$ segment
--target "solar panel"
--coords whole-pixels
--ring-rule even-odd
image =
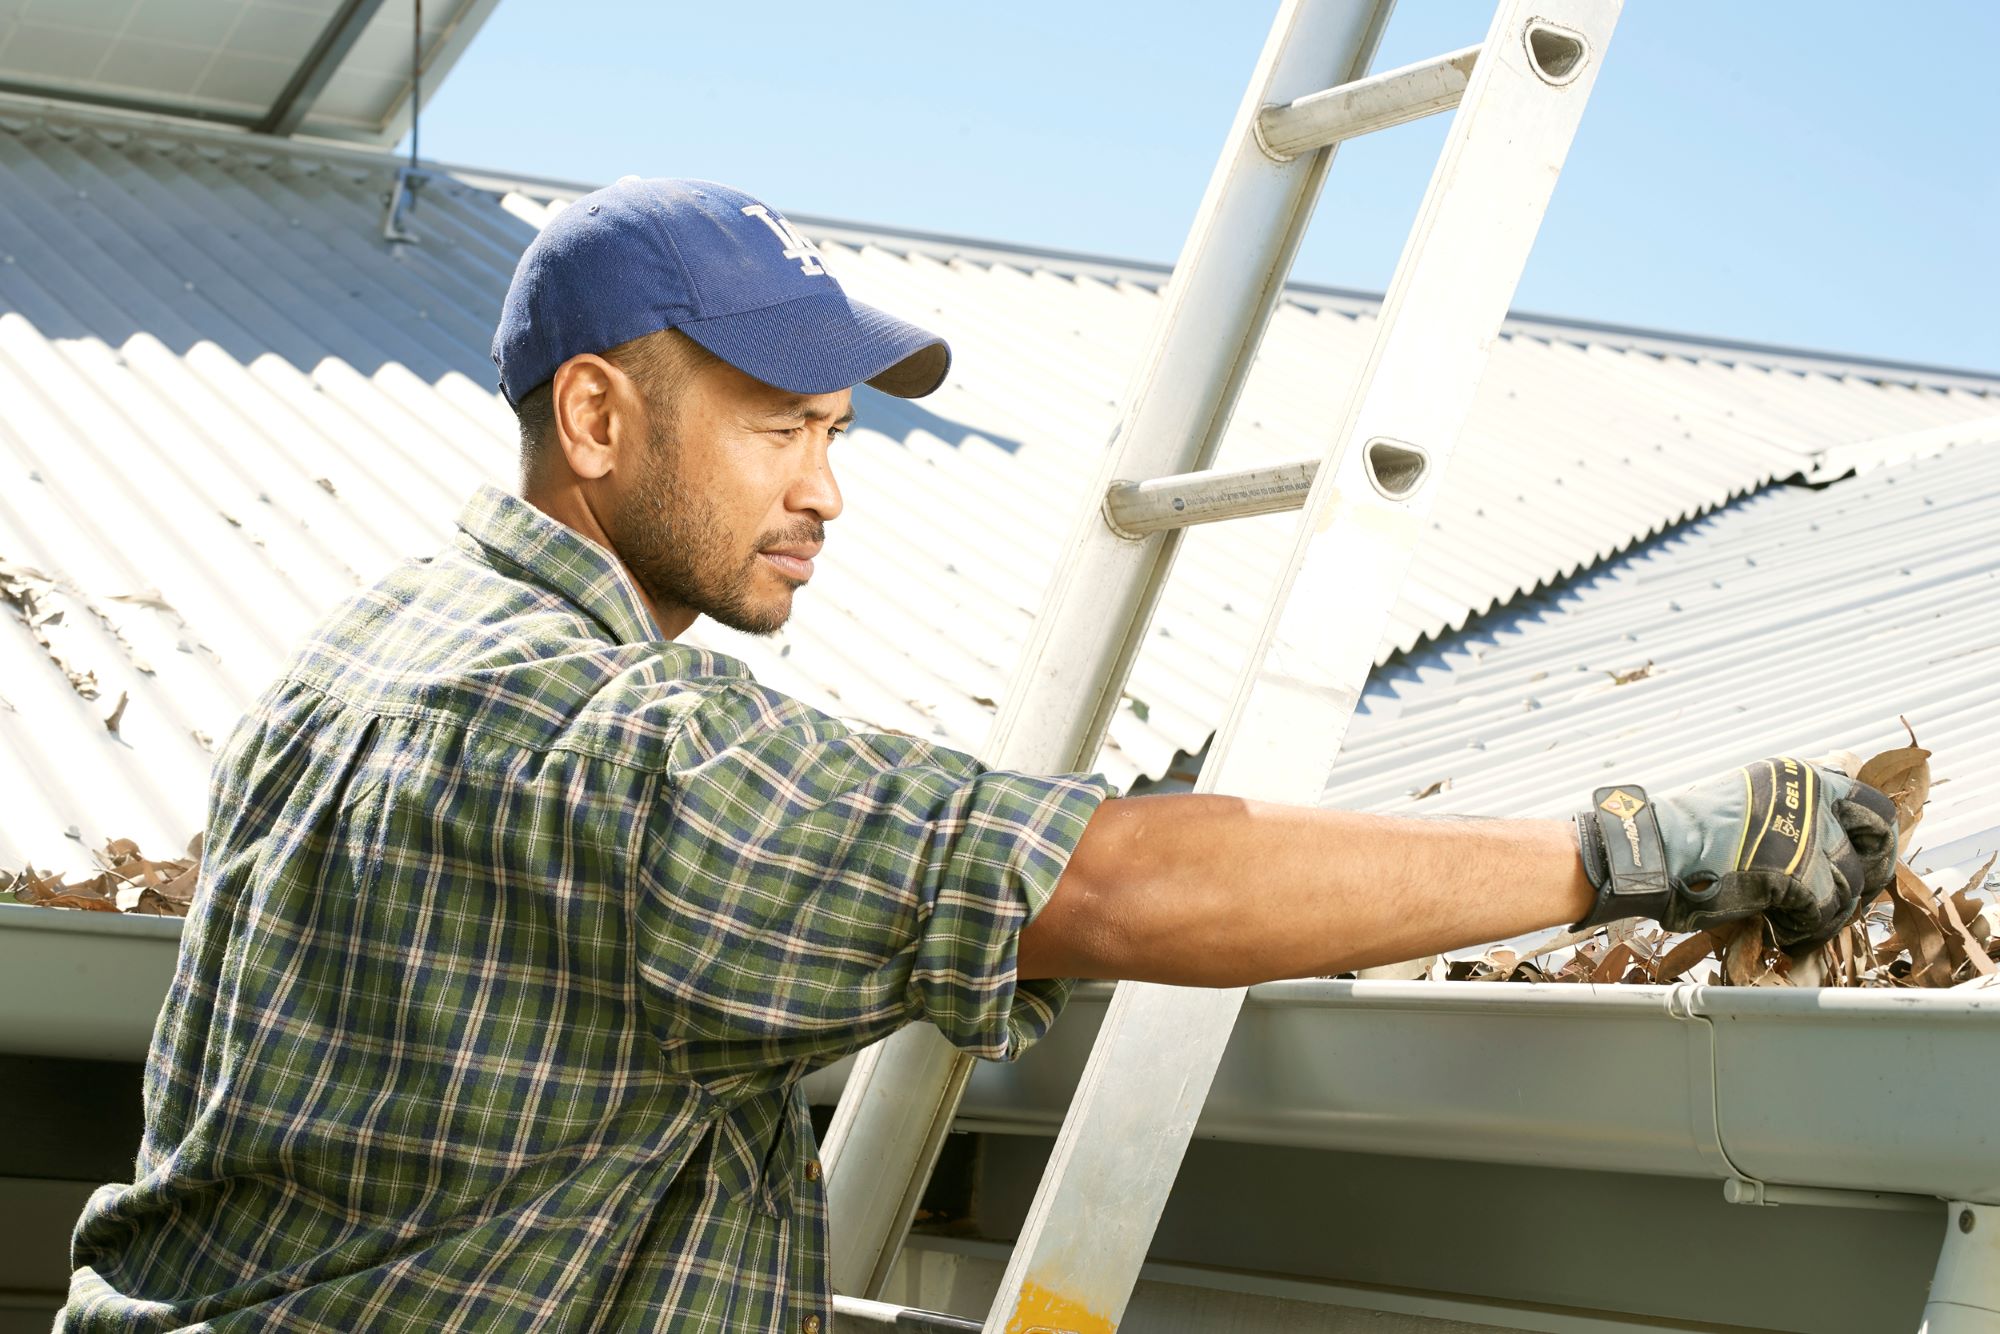
[[[0,90],[220,120],[251,127],[384,142],[398,136],[407,120],[413,0],[0,0]],[[497,0],[431,0],[424,8],[425,80],[433,87]],[[325,68],[299,86],[316,55],[329,55]],[[289,93],[297,97],[300,113],[283,119]]]

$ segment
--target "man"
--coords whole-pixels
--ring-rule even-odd
[[[1658,803],[1633,786],[1605,790],[1577,821],[1416,821],[1192,796],[1115,799],[1101,778],[1006,774],[908,738],[854,730],[761,687],[734,661],[675,642],[701,614],[755,633],[782,626],[843,503],[831,467],[856,383],[917,397],[940,384],[950,359],[940,339],[847,298],[809,244],[764,204],[712,183],[627,180],[573,204],[523,254],[494,339],[502,387],[523,423],[520,497],[482,489],[442,553],[407,564],[333,614],[238,727],[215,766],[201,884],[148,1065],[145,1135],[133,1184],[99,1190],[78,1225],[67,1329],[823,1331],[829,1324],[823,1196],[800,1076],[920,1019],[980,1056],[1011,1059],[1048,1029],[1074,976],[1220,985],[1324,974],[1564,924],[1645,913],[1681,929],[1764,912],[1786,943],[1822,940],[1888,879],[1894,860],[1893,810],[1879,793],[1795,760],[1767,761]]]

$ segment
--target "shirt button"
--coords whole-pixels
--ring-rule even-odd
[[[801,1324],[802,1334],[820,1334],[822,1323],[819,1314],[809,1314],[803,1318]]]
[[[821,1163],[816,1159],[807,1161],[804,1171],[806,1179],[810,1182],[816,1182],[820,1180],[822,1173]]]

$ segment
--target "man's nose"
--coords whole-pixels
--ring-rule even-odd
[[[795,486],[791,504],[794,510],[814,513],[823,522],[831,521],[839,515],[843,508],[843,499],[833,472],[826,444],[821,444],[812,453],[812,464]]]

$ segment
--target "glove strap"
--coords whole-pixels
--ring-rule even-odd
[[[1672,899],[1672,882],[1667,870],[1664,843],[1654,806],[1641,787],[1628,784],[1595,790],[1591,807],[1575,816],[1581,859],[1588,880],[1598,893],[1590,912],[1570,929],[1580,930],[1636,915],[1658,919],[1667,909]]]

